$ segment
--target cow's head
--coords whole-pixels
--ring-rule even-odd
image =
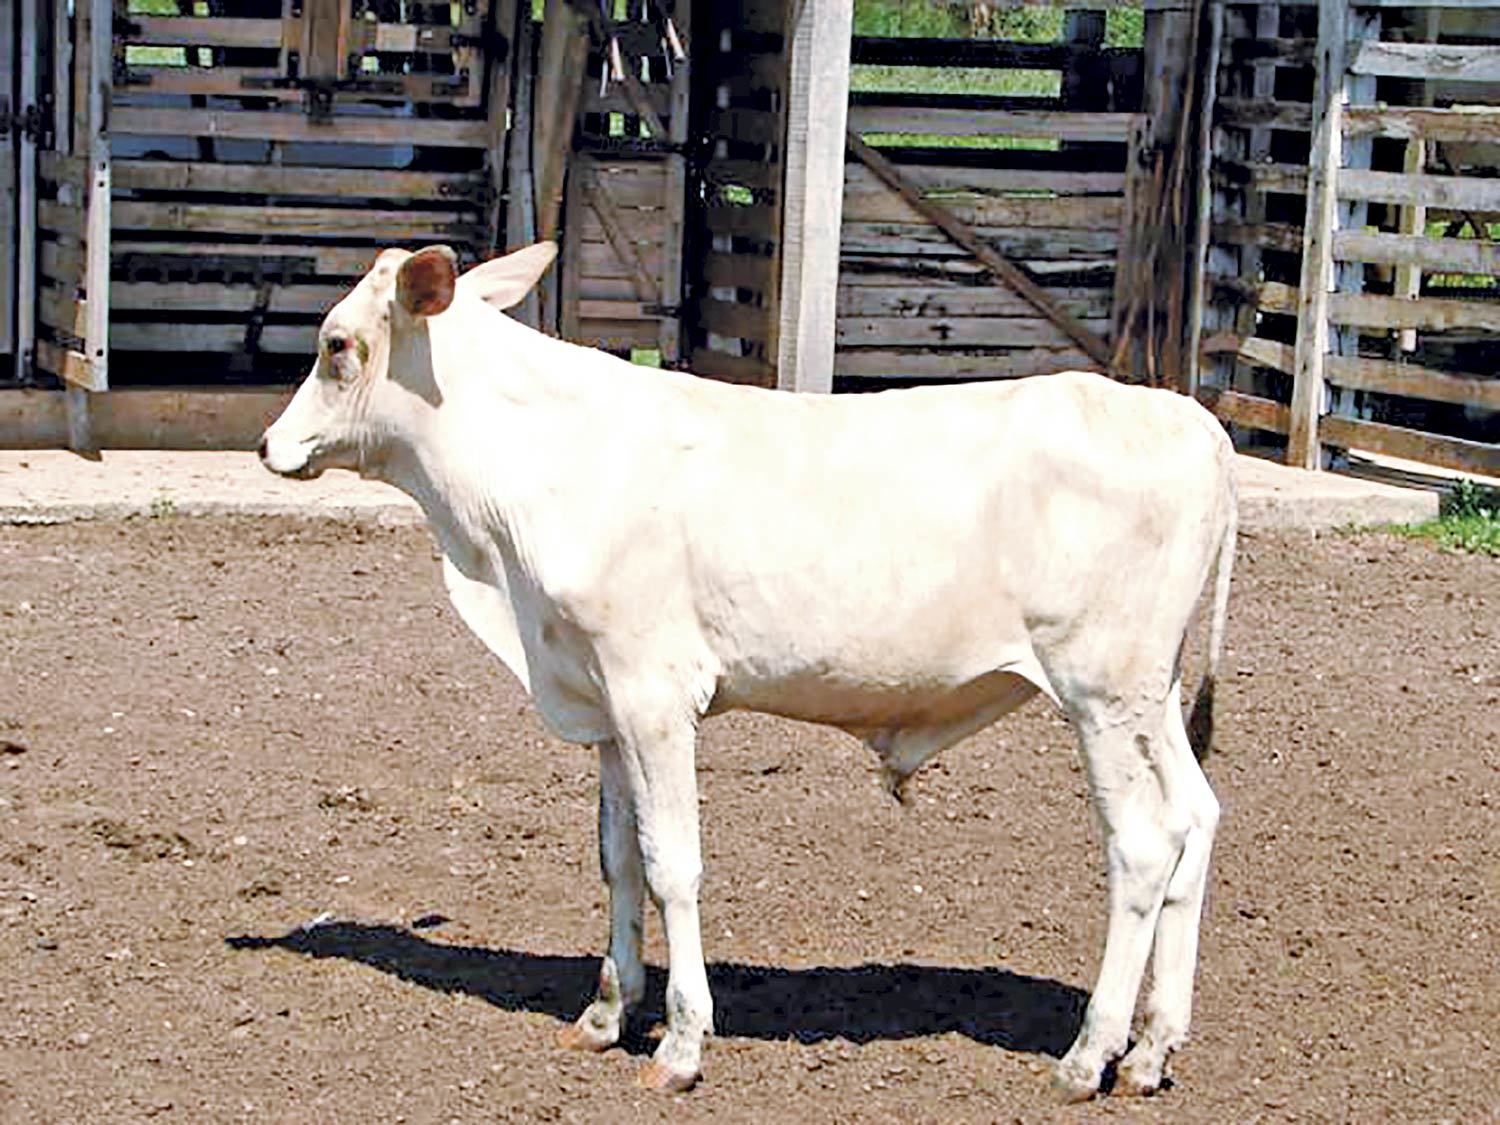
[[[463,332],[480,325],[459,324],[466,314],[485,316],[481,302],[503,310],[521,301],[556,256],[556,243],[542,242],[484,263],[459,276],[454,251],[442,245],[411,252],[395,249],[383,251],[367,275],[327,314],[320,328],[316,364],[285,409],[262,437],[258,455],[270,470],[286,476],[310,478],[330,468],[373,469],[390,437],[421,400],[433,405],[437,392],[433,362],[432,333],[448,326]]]

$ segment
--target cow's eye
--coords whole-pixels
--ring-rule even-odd
[[[336,355],[344,351],[348,345],[348,339],[341,336],[331,336],[326,339],[325,346],[329,355]]]

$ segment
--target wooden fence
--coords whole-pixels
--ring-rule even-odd
[[[1328,449],[1367,451],[1471,473],[1500,475],[1500,378],[1500,63],[1500,4],[1378,0],[1322,0],[1316,5],[1231,2],[1219,8],[1224,27],[1213,172],[1214,216],[1207,256],[1203,379],[1221,417],[1244,429],[1285,436],[1288,463],[1316,468]]]
[[[849,128],[874,148],[879,162],[852,158],[846,170],[835,367],[839,385],[850,388],[874,382],[1015,377],[1069,367],[1102,368],[1115,293],[1117,257],[1124,238],[1127,143],[1142,107],[1142,49],[1105,47],[1106,13],[1083,6],[1066,14],[1064,41],[1034,44],[999,40],[855,39],[853,62],[931,74],[960,67],[1025,74],[1034,93],[855,92],[850,98]],[[978,243],[1019,267],[1020,288],[1003,282],[971,252]],[[1028,277],[1040,293],[1025,296]]]

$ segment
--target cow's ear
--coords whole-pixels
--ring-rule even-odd
[[[453,300],[458,279],[456,253],[448,246],[431,246],[418,251],[404,261],[397,272],[397,299],[407,312],[415,316],[434,316],[446,310]]]
[[[543,241],[483,263],[466,272],[459,281],[462,286],[495,307],[501,309],[509,308],[520,302],[536,284],[557,255],[557,244],[552,241]]]

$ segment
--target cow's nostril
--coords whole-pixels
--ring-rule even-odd
[[[257,453],[259,458],[263,461],[267,458],[267,438],[263,435],[257,447]]]

